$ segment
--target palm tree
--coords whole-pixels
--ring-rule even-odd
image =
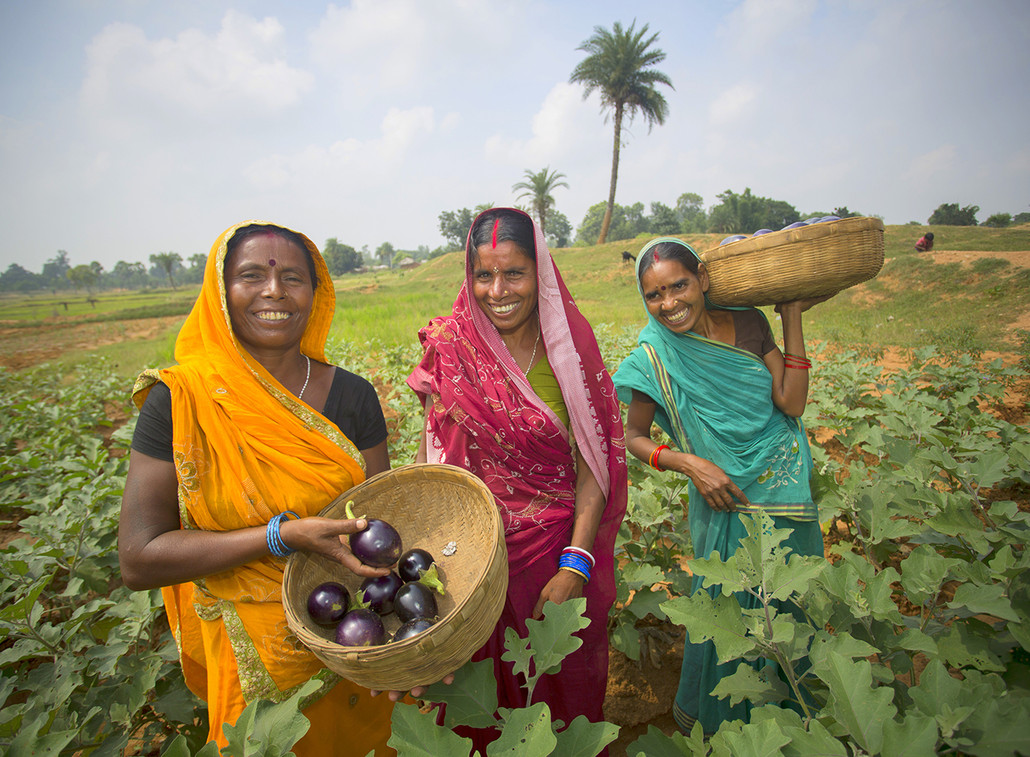
[[[642,115],[651,130],[655,124],[663,124],[668,112],[668,105],[663,95],[654,87],[657,83],[672,87],[671,79],[662,72],[648,69],[664,60],[666,55],[661,49],[649,49],[658,37],[658,32],[647,38],[648,28],[646,23],[637,33],[634,21],[627,30],[619,22],[615,22],[611,31],[599,26],[595,27],[594,34],[577,49],[585,52],[589,55],[577,65],[570,78],[570,83],[581,83],[585,85],[584,100],[595,90],[600,94],[603,112],[611,111],[614,116],[614,143],[609,195],[598,243],[604,243],[610,226],[615,197],[623,122],[628,112],[630,122],[636,114]]]
[[[172,273],[174,267],[183,261],[180,254],[173,252],[161,252],[150,254],[149,258],[152,264],[156,265],[164,269],[168,278],[169,282],[173,289],[176,289]]]
[[[521,181],[512,186],[512,191],[523,190],[522,194],[518,195],[517,200],[529,196],[533,212],[536,216],[540,226],[541,233],[546,236],[546,217],[549,210],[554,206],[555,202],[551,192],[558,187],[570,188],[568,183],[564,181],[566,175],[556,172],[549,172],[549,166],[535,173],[525,169],[526,181]]]

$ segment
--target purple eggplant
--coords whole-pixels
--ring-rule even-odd
[[[357,608],[347,613],[337,626],[335,640],[339,645],[358,647],[378,646],[387,642],[388,637],[382,621],[378,614],[368,608]]]
[[[317,624],[330,626],[338,624],[347,612],[349,603],[349,591],[342,585],[335,582],[325,582],[316,587],[309,595],[307,603],[308,613]]]
[[[386,615],[393,612],[395,594],[404,582],[398,574],[392,571],[384,576],[367,577],[361,583],[357,596],[361,602],[380,615]]]
[[[410,582],[404,584],[397,592],[394,598],[394,610],[401,622],[404,623],[418,617],[427,618],[435,618],[438,614],[437,605],[433,590],[419,582]]]
[[[402,552],[402,543],[400,535],[394,527],[385,521],[379,519],[367,518],[367,527],[363,530],[349,536],[349,545],[352,552],[363,564],[375,567],[389,567],[396,563]],[[360,517],[353,514],[353,501],[349,501],[346,506],[346,513],[348,518]]]
[[[429,618],[419,617],[408,621],[401,625],[394,635],[393,641],[398,642],[415,636],[427,630],[434,625],[436,621]]]
[[[404,582],[417,581],[424,575],[435,562],[434,558],[428,551],[418,548],[414,548],[404,553],[398,561],[397,572]]]

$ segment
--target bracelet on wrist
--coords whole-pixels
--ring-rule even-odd
[[[581,576],[585,582],[589,582],[591,575],[591,563],[583,556],[577,553],[562,553],[559,562],[559,570],[569,570]]]
[[[559,570],[570,572],[575,574],[583,579],[584,583],[589,583],[589,576],[579,570],[568,566],[560,566]]]
[[[592,569],[595,564],[595,560],[591,553],[584,549],[572,546],[568,546],[563,549],[562,553],[563,555],[567,553],[578,554],[589,560],[590,566]]]
[[[659,466],[658,461],[660,454],[663,450],[670,450],[669,446],[663,444],[658,446],[654,449],[649,457],[649,465],[656,470],[660,471],[664,471],[665,469]]]
[[[280,530],[281,524],[291,515],[295,518],[299,519],[299,515],[292,511],[286,511],[270,518],[266,530],[266,542],[272,555],[283,558],[296,551],[296,550],[285,544],[281,537]]]

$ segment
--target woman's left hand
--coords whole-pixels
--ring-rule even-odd
[[[834,294],[830,293],[819,297],[797,300],[776,304],[774,307],[774,311],[782,315],[786,310],[796,309],[798,313],[803,313],[815,305],[830,299]]]
[[[550,579],[541,592],[532,615],[533,619],[539,620],[542,616],[542,612],[545,602],[550,601],[558,605],[568,599],[580,597],[583,595],[584,580],[569,570],[558,570],[556,574]]]
[[[417,699],[421,698],[429,687],[428,686],[418,686],[413,688],[408,692],[396,690],[391,690],[387,692],[388,698],[393,702],[399,701],[409,694],[412,698]],[[449,673],[440,681],[448,686],[453,683],[455,675],[454,673]],[[374,689],[370,691],[372,697],[377,697],[383,692]]]
[[[343,565],[357,575],[364,577],[373,577],[385,575],[390,571],[386,568],[375,568],[361,563],[350,550],[346,536],[364,530],[367,526],[366,519],[335,519],[314,516],[304,518],[289,520],[281,524],[280,533],[284,542],[293,549],[321,554]]]

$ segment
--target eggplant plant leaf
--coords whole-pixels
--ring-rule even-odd
[[[290,748],[305,735],[310,728],[310,722],[300,711],[302,701],[320,688],[324,684],[317,680],[308,680],[287,700],[277,703],[266,700],[259,700],[249,703],[234,725],[224,724],[223,731],[229,744],[222,751],[227,753],[227,757],[283,757],[291,753]]]
[[[422,713],[416,705],[399,703],[394,706],[391,722],[391,735],[387,743],[401,755],[409,755],[413,757],[468,757],[472,750],[473,744],[471,739],[460,736],[449,728],[437,725],[435,711],[428,713]]]
[[[428,687],[422,698],[425,701],[446,704],[444,724],[449,727],[463,725],[478,728],[492,727],[496,725],[497,689],[492,660],[487,659],[479,661],[467,663],[456,671],[454,680],[451,684],[435,683]]]
[[[593,723],[584,716],[580,715],[576,717],[568,727],[555,733],[556,745],[553,753],[562,757],[595,757],[602,752],[605,747],[617,738],[620,730],[619,726],[606,722]]]
[[[959,586],[955,592],[953,600],[947,605],[952,609],[965,608],[973,613],[990,615],[1007,621],[1018,622],[1022,619],[1014,610],[1011,603],[1006,595],[1005,586],[998,584],[977,585],[966,583]]]
[[[714,642],[720,662],[727,662],[749,653],[754,647],[754,641],[748,638],[740,607],[735,597],[719,596],[714,599],[705,591],[698,591],[689,596],[675,598],[661,604],[671,622],[683,625],[687,631],[692,644],[710,640]]]
[[[831,651],[817,662],[813,659],[813,673],[828,686],[829,698],[825,710],[844,726],[849,734],[867,753],[874,754],[879,752],[883,742],[883,724],[894,717],[898,711],[892,702],[893,692],[889,687],[874,687],[871,666],[867,660],[852,660]]]
[[[626,748],[626,757],[703,757],[709,753],[709,748],[705,742],[700,724],[695,723],[694,729],[689,737],[675,731],[671,736],[665,735],[660,729],[653,725],[649,725],[645,734],[638,738]]]
[[[551,755],[558,743],[552,728],[551,713],[546,703],[540,702],[527,707],[510,711],[500,737],[487,746],[486,754],[490,757],[524,757],[528,755]]]

